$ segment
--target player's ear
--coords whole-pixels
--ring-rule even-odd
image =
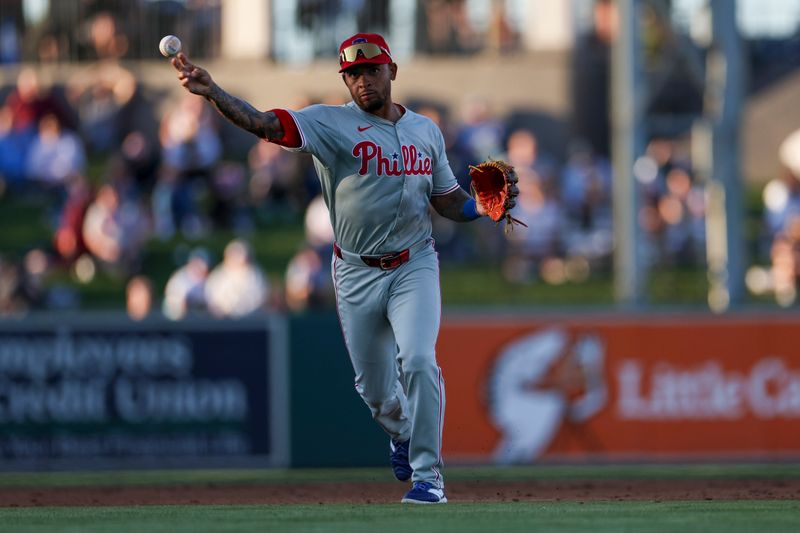
[[[398,68],[396,63],[390,63],[389,66],[391,76],[390,77],[390,78],[393,82],[396,78]]]

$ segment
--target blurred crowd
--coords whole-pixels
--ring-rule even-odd
[[[118,279],[131,278],[129,301],[147,301],[139,296],[153,284],[144,282],[142,262],[145,246],[154,239],[168,241],[175,236],[197,242],[217,229],[245,235],[254,226],[253,218],[263,210],[271,216],[280,211],[304,212],[318,190],[293,182],[309,176],[310,169],[289,160],[268,143],[255,144],[246,163],[225,160],[219,121],[211,107],[201,98],[188,94],[159,117],[132,75],[116,61],[94,63],[62,87],[47,87],[33,68],[21,68],[15,87],[4,97],[0,113],[0,189],[5,195],[36,199],[49,207],[48,217],[53,233],[51,247],[36,250],[38,261],[21,260],[16,264],[5,257],[0,265],[0,314],[60,304],[50,301],[33,278],[43,278],[48,269],[71,271],[77,279],[89,283],[99,269]],[[206,255],[207,279],[202,279],[203,307],[216,316],[237,316],[269,305],[269,285],[246,242],[235,240],[226,247],[223,261],[213,270]],[[187,273],[198,274],[199,253],[175,273],[181,281],[170,280],[163,308],[169,316],[180,317],[190,308],[199,308],[198,288],[185,289]],[[177,308],[174,304],[178,292],[187,301]],[[89,163],[96,165],[97,177],[89,178]],[[35,277],[29,263],[41,270]]]
[[[234,131],[204,99],[186,93],[160,113],[154,97],[119,60],[121,32],[111,15],[98,12],[89,28],[98,57],[61,86],[47,82],[35,68],[21,67],[15,84],[0,93],[0,196],[47,198],[51,244],[37,247],[20,258],[0,255],[0,315],[22,313],[30,309],[80,307],[76,295],[47,285],[52,273],[66,272],[82,283],[91,283],[99,272],[127,283],[126,299],[129,315],[140,319],[157,310],[176,321],[192,313],[233,318],[267,309],[301,310],[333,305],[330,270],[333,234],[311,159]],[[490,157],[509,161],[518,172],[520,194],[514,215],[529,226],[507,233],[487,219],[462,225],[434,215],[434,235],[442,262],[496,262],[505,279],[512,284],[583,282],[593,274],[610,272],[613,248],[612,183],[608,136],[607,99],[608,45],[614,30],[608,2],[600,2],[593,33],[576,46],[573,123],[526,111],[499,115],[484,98],[469,96],[451,106],[419,99],[403,103],[436,122],[444,133],[449,161],[462,187],[469,189],[468,167]],[[646,237],[641,245],[649,265],[697,267],[705,263],[705,191],[693,172],[687,137],[681,135],[653,135],[634,172],[640,197],[639,222]],[[749,285],[775,291],[781,302],[793,303],[800,266],[800,134],[793,135],[781,149],[784,173],[765,189],[767,248],[773,266],[750,276]],[[303,220],[305,237],[283,272],[267,274],[247,237],[286,222]],[[145,260],[150,243],[190,242],[194,248],[175,254],[174,271],[164,283],[155,282]],[[208,250],[206,239],[218,234],[235,235],[218,259]],[[295,109],[319,101],[331,104],[344,103],[343,94],[324,98],[298,97]]]
[[[762,235],[759,241],[761,248],[757,252],[760,256],[768,258],[769,267],[754,266],[747,273],[747,286],[755,294],[773,294],[780,305],[789,306],[796,302],[800,279],[800,128],[786,137],[779,147],[780,172],[778,176],[768,182],[763,190],[764,219],[762,229]]]
[[[226,157],[222,120],[204,99],[186,93],[158,117],[133,76],[117,63],[92,64],[60,91],[44,84],[33,69],[23,68],[0,109],[0,173],[6,195],[47,197],[51,206],[52,245],[16,265],[4,263],[0,293],[2,311],[71,303],[71,299],[47,297],[40,282],[47,269],[63,269],[88,284],[99,270],[117,278],[130,279],[127,293],[129,312],[139,317],[160,306],[165,315],[176,320],[194,311],[230,318],[268,308],[302,309],[331,304],[330,259],[333,235],[310,158],[293,154],[269,143],[252,141],[245,161]],[[520,195],[515,214],[529,229],[505,233],[488,219],[464,226],[436,216],[434,234],[443,262],[483,261],[500,256],[503,275],[512,283],[583,281],[593,272],[609,270],[612,247],[611,170],[608,158],[582,139],[571,140],[565,153],[549,152],[536,126],[525,126],[523,119],[497,116],[483,98],[467,98],[458,114],[443,105],[420,101],[408,105],[437,122],[445,135],[449,160],[462,186],[469,189],[468,167],[490,156],[508,160],[518,171]],[[652,261],[686,265],[703,257],[703,195],[689,172],[690,165],[674,139],[653,139],[639,174],[646,203],[640,216],[651,237]],[[274,222],[303,219],[306,237],[280,279],[268,279],[245,238],[229,242],[218,265],[202,246],[190,252],[161,290],[148,277],[142,257],[152,240],[199,242],[219,229],[247,237],[256,228],[266,232]],[[89,162],[94,162],[99,177],[89,180]],[[333,96],[324,101],[339,104]]]

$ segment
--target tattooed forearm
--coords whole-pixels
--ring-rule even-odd
[[[216,106],[220,113],[237,126],[265,139],[279,139],[284,135],[277,116],[271,112],[261,112],[248,103],[222,90],[218,85],[214,85],[206,97]]]

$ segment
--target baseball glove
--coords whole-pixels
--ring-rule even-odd
[[[507,223],[506,230],[513,229],[514,223],[527,227],[525,223],[511,216],[510,209],[516,204],[515,199],[518,194],[517,184],[518,178],[512,166],[502,161],[489,160],[474,166],[470,165],[471,188],[477,201],[483,208],[491,219],[498,223],[504,219]]]

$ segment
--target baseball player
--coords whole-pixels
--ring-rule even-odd
[[[443,135],[432,121],[392,101],[391,86],[398,72],[385,39],[377,34],[357,34],[343,41],[339,50],[339,71],[353,101],[339,106],[313,105],[298,111],[279,109],[261,111],[222,90],[205,70],[191,63],[183,52],[171,61],[184,88],[207,99],[231,122],[261,138],[292,151],[311,153],[334,230],[333,278],[337,297],[337,308],[347,349],[355,372],[355,387],[378,423],[390,437],[391,462],[396,479],[413,482],[402,503],[446,503],[442,471],[441,442],[445,402],[444,382],[434,354],[441,312],[438,259],[431,236],[430,203],[441,216],[457,221],[470,221],[485,215],[486,209],[458,185],[447,160]]]

